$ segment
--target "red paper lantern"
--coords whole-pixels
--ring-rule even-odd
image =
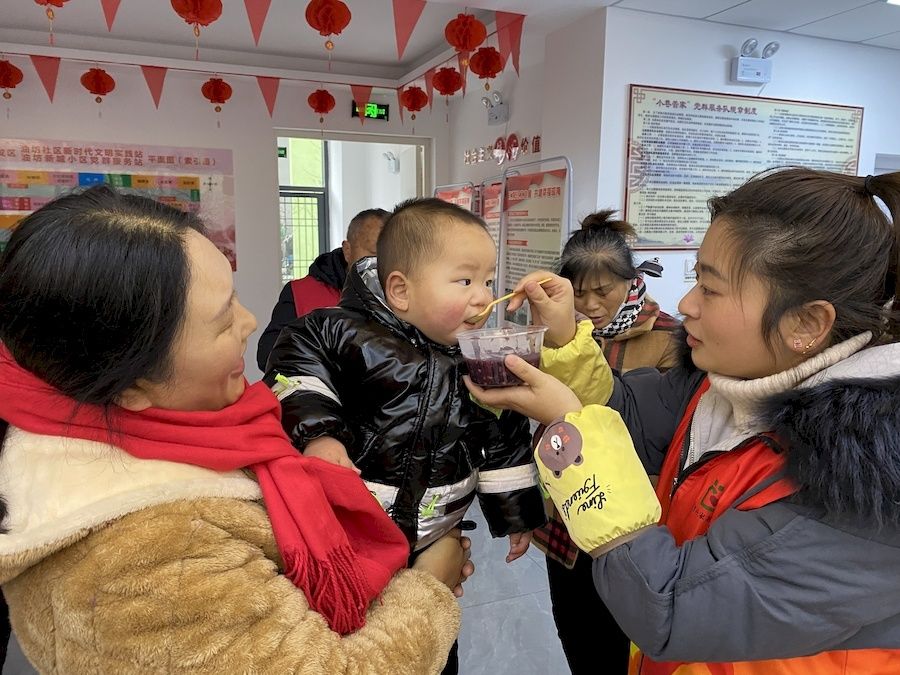
[[[490,79],[494,77],[503,70],[503,62],[499,52],[493,47],[484,47],[477,50],[471,57],[469,62],[469,66],[472,71],[477,74],[480,79]],[[490,84],[486,81],[485,86],[486,90],[490,89]]]
[[[445,38],[450,45],[454,47],[457,52],[470,52],[483,43],[487,36],[486,26],[472,14],[460,14],[445,26]]]
[[[104,96],[114,90],[115,86],[115,81],[103,68],[91,68],[82,75],[80,79],[81,84],[92,94],[96,96],[95,100],[98,104],[102,102]]]
[[[199,46],[200,26],[207,26],[221,17],[223,9],[222,0],[171,0],[171,5],[174,11],[187,23],[193,25],[196,46],[195,51],[195,60],[199,60]]]
[[[222,104],[226,103],[232,96],[232,87],[221,78],[213,77],[208,80],[202,85],[201,90],[202,95],[214,105],[214,109],[217,114],[222,111]],[[221,122],[217,116],[217,127],[221,127]]]
[[[221,16],[223,9],[222,0],[171,0],[171,5],[174,11],[187,23],[194,26],[194,32],[195,36],[199,36],[200,30],[199,26],[207,26],[216,20]]]
[[[0,60],[0,88],[4,89],[3,98],[7,100],[11,99],[12,95],[9,90],[14,88],[23,81],[23,72],[17,67],[7,60]]]
[[[334,109],[336,102],[333,96],[326,89],[318,89],[308,96],[308,103],[314,112],[320,115],[320,124],[324,123],[324,116]]]
[[[412,113],[411,118],[413,120],[417,119],[415,113],[423,109],[428,103],[428,96],[419,86],[410,86],[400,94],[400,104]]]
[[[49,43],[54,46],[53,22],[55,15],[53,7],[62,8],[63,6],[69,0],[35,0],[35,3],[40,6],[44,6],[49,23]]]
[[[202,95],[215,105],[215,112],[221,112],[221,105],[227,102],[232,97],[232,87],[222,79],[213,77],[208,80],[202,85],[201,90]]]
[[[440,94],[445,96],[446,116],[446,120],[449,124],[449,97],[462,89],[464,82],[463,77],[455,68],[449,67],[444,67],[437,70],[432,79],[433,86]]]
[[[449,67],[444,67],[437,70],[432,79],[434,88],[442,95],[446,96],[451,96],[463,88],[463,79],[461,75],[455,68]]]
[[[311,0],[306,8],[305,17],[308,24],[323,36],[338,35],[349,25],[352,15],[347,5],[340,0]],[[334,48],[334,44],[330,37],[325,43],[325,48],[330,51]]]

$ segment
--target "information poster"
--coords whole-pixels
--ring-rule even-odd
[[[856,175],[858,164],[863,108],[631,85],[625,216],[637,228],[639,248],[698,248],[710,221],[706,203],[711,196],[725,194],[759,172],[772,167],[801,166]]]
[[[495,243],[499,252],[502,248],[500,244],[500,231],[502,204],[502,194],[503,184],[498,182],[481,186],[482,202],[482,210],[481,215],[487,226],[489,232]]]
[[[505,216],[505,226],[502,239],[501,260],[504,293],[511,292],[523,276],[537,269],[553,269],[558,261],[565,232],[563,221],[566,192],[565,188],[566,170],[562,169],[524,175],[507,176],[504,202]],[[508,315],[507,319],[517,323],[527,323],[527,306],[523,306],[515,315]]]
[[[132,193],[141,194],[199,215],[207,226],[209,237],[236,268],[233,165],[231,150],[149,146],[36,139],[0,139],[0,251],[4,249],[13,229],[22,218],[58,196],[80,188],[105,183]]]
[[[470,211],[473,211],[475,192],[474,186],[470,185],[457,186],[439,187],[435,190],[435,197],[444,201],[458,205]]]

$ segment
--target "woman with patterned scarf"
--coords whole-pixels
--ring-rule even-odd
[[[581,229],[573,234],[564,247],[558,266],[559,274],[573,283],[578,320],[590,319],[594,326],[593,334],[611,367],[622,372],[645,366],[665,371],[675,365],[678,358],[674,335],[681,322],[664,312],[646,293],[645,275],[661,277],[662,268],[656,260],[646,261],[635,267],[632,252],[626,239],[636,234],[630,223],[613,219],[614,211],[605,210],[590,215],[582,221]],[[599,658],[603,664],[603,673],[627,673],[630,643],[595,591],[591,571],[591,558],[577,550],[553,505],[547,525],[535,531],[533,541],[546,555],[553,615],[564,651],[573,675],[596,674]],[[585,616],[591,616],[591,622],[584,621]]]

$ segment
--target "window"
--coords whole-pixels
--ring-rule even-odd
[[[325,141],[315,139],[295,138],[278,138],[280,229],[282,253],[282,282],[287,283],[293,279],[306,276],[310,265],[318,255],[326,251],[328,243],[327,172],[327,149]]]

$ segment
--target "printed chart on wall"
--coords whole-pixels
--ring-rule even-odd
[[[498,255],[501,248],[500,243],[500,229],[503,185],[500,181],[496,183],[484,184],[481,187],[482,206],[481,207],[481,215],[487,226],[488,230],[496,245],[498,250]]]
[[[566,170],[562,169],[524,175],[508,176],[506,181],[504,230],[501,235],[504,245],[501,251],[502,286],[505,293],[511,292],[520,279],[530,272],[539,269],[552,269],[558,260],[565,234],[563,222],[566,192],[565,188]],[[508,315],[507,319],[520,324],[527,323],[527,307],[523,306],[515,315]]]
[[[453,203],[473,212],[475,190],[474,185],[468,185],[440,187],[436,188],[434,196],[446,202]]]
[[[857,171],[863,113],[862,107],[822,104],[645,86],[630,85],[630,125],[627,155],[625,216],[638,230],[637,248],[697,249],[709,224],[708,198],[730,191],[761,170],[782,166],[802,166],[854,175]]]
[[[4,248],[16,224],[24,217],[53,199],[70,191],[105,183],[132,193],[144,195],[179,208],[196,213],[205,221],[210,238],[236,268],[233,165],[231,150],[150,146],[37,139],[0,139],[0,252]]]

